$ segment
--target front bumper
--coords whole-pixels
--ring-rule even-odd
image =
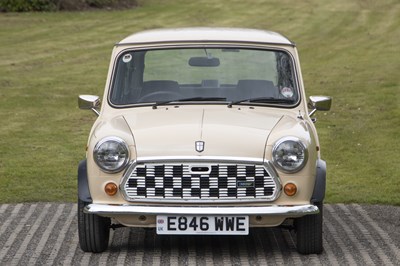
[[[305,205],[289,206],[274,205],[268,206],[223,207],[214,207],[210,206],[204,207],[183,206],[185,207],[167,206],[145,206],[141,205],[137,206],[129,205],[119,205],[97,204],[90,204],[85,207],[84,212],[90,214],[96,214],[105,216],[122,215],[260,215],[281,216],[293,218],[319,213],[319,210],[317,206],[309,204]]]

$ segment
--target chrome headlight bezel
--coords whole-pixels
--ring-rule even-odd
[[[120,172],[125,169],[125,168],[129,162],[130,158],[130,154],[128,146],[124,140],[118,137],[113,136],[111,137],[106,137],[100,140],[95,146],[93,153],[93,158],[98,167],[103,171],[107,173],[116,173]],[[117,156],[117,161],[114,162],[110,161],[107,162],[107,158],[99,159],[102,157],[109,156],[109,152],[111,151],[111,147],[104,146],[107,145],[114,145],[114,152],[111,156]]]
[[[308,151],[307,147],[299,138],[293,137],[285,137],[278,140],[274,145],[272,151],[272,160],[275,166],[282,171],[286,173],[290,173],[290,174],[298,172],[303,169],[306,164],[308,160]],[[285,166],[283,162],[285,160],[282,155],[286,155],[300,157],[301,162],[291,166]],[[282,145],[286,145],[291,145],[291,152],[287,149],[283,151],[286,154],[282,154]],[[296,154],[295,149],[299,149],[302,151]],[[291,162],[286,162],[289,163]]]

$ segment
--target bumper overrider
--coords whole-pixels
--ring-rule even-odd
[[[311,204],[291,206],[272,205],[270,206],[258,206],[252,207],[248,206],[244,207],[189,207],[165,206],[119,205],[97,204],[90,204],[85,207],[84,212],[88,214],[95,214],[104,216],[123,215],[203,215],[258,215],[283,216],[296,218],[307,215],[320,213],[317,206]]]

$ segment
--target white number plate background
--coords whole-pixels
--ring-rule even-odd
[[[165,216],[159,215],[157,217],[156,226],[157,234],[164,234],[169,235],[180,234],[184,235],[205,234],[228,235],[248,235],[249,229],[249,221],[248,216],[174,216]]]

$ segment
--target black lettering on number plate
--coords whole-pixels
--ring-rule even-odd
[[[246,231],[245,224],[246,217],[215,217],[215,231],[224,231],[224,228],[226,228],[226,231]]]
[[[236,231],[245,231],[244,222],[245,218],[243,217],[237,217],[236,226]]]
[[[225,217],[226,225],[226,230],[229,231],[234,231],[235,218],[237,217]]]
[[[202,231],[206,231],[209,230],[208,217],[201,217],[200,220],[200,228]]]
[[[215,216],[211,218],[206,216],[168,216],[166,219],[166,231],[170,232],[174,232],[179,234],[179,232],[186,233],[205,232],[212,233],[233,234],[236,232],[247,232],[247,217],[241,216]],[[211,228],[211,232],[207,232],[210,230]],[[160,232],[164,230],[159,230]]]
[[[218,231],[223,231],[224,229],[224,225],[223,227],[224,221],[224,217],[215,217],[215,230]]]
[[[185,217],[179,217],[178,222],[178,227],[180,231],[186,231],[187,229],[187,218]]]
[[[168,217],[167,220],[167,225],[168,231],[176,231],[176,228],[174,227],[176,223],[172,220],[176,220],[176,217]]]

